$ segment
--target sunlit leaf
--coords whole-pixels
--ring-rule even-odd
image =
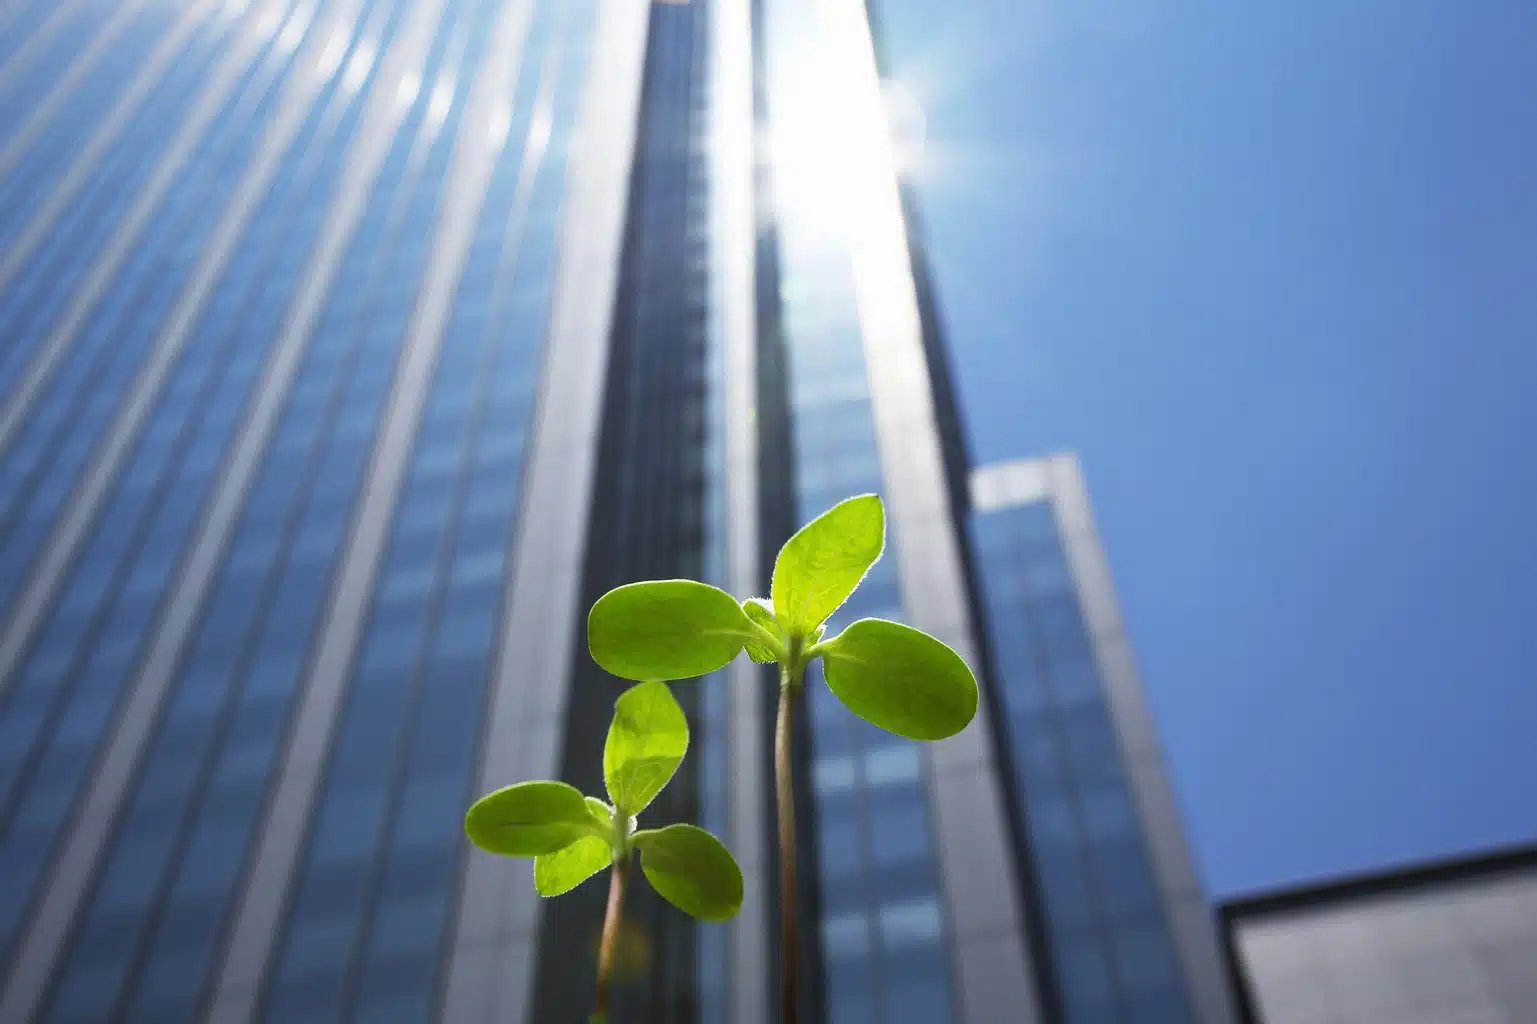
[[[811,521],[788,540],[778,554],[773,574],[771,596],[775,616],[786,634],[807,636],[849,598],[883,551],[885,533],[884,508],[879,495],[869,494],[846,499]]]
[[[564,894],[612,863],[612,851],[610,845],[595,837],[587,836],[555,852],[538,855],[535,861],[535,885],[540,895],[548,897]]]
[[[758,663],[769,663],[778,661],[782,659],[783,634],[769,604],[761,599],[751,598],[742,602],[742,608],[749,619],[766,630],[780,645],[780,649],[776,649],[760,637],[756,637],[747,643],[746,650],[752,660]]]
[[[645,682],[630,688],[618,699],[604,750],[604,775],[609,795],[620,815],[633,816],[643,810],[667,784],[685,755],[689,741],[689,728],[684,714],[665,682]]]
[[[974,676],[962,658],[948,646],[925,633],[902,624],[878,619],[861,619],[819,647],[828,686],[851,711],[875,725],[899,735],[918,740],[940,740],[962,731],[975,715],[979,694]]]
[[[611,848],[615,840],[617,828],[614,811],[609,805],[592,796],[585,796],[585,801],[591,816],[595,823],[594,834],[600,837]],[[629,826],[625,826],[627,832]]]
[[[613,818],[613,810],[609,805],[595,797],[585,795],[584,799],[590,813],[605,831],[609,830],[612,826]]]
[[[588,619],[589,648],[595,661],[606,670],[623,678],[646,681],[686,679],[706,674],[727,665],[754,635],[744,612],[734,598],[720,589],[687,579],[628,584],[608,592],[593,606]]]
[[[465,831],[473,843],[490,852],[510,856],[534,856],[560,850],[582,837],[596,834],[598,829],[582,794],[572,786],[554,781],[529,781],[506,787],[483,797],[472,806],[466,816]]]
[[[634,845],[640,851],[642,870],[656,891],[681,910],[697,918],[709,921],[722,921],[732,917],[739,911],[743,896],[742,875],[733,857],[723,844],[710,833],[693,825],[675,824],[659,830],[641,830],[632,836]]]

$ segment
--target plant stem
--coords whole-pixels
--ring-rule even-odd
[[[596,988],[594,1004],[594,1018],[605,1021],[609,1003],[611,980],[630,858],[626,855],[615,859],[612,866],[610,889],[598,957]]]
[[[791,783],[791,747],[794,701],[801,688],[802,668],[793,672],[786,666],[781,669],[781,684],[776,727],[775,773],[779,836],[781,955],[780,959],[781,1001],[781,1019],[784,1024],[795,1024],[798,1018],[797,983],[799,951],[798,936],[796,851],[794,798]]]

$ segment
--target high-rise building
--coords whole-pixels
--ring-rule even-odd
[[[1226,972],[1207,898],[1189,854],[1153,724],[1129,647],[1077,459],[1061,456],[984,466],[973,473],[971,524],[981,632],[988,638],[985,668],[996,710],[995,742],[1026,849],[1035,884],[1038,954],[1055,983],[1046,990],[1050,1020],[1222,1021],[1231,1019]]]
[[[798,729],[805,1019],[844,1022],[1150,1021],[1213,1024],[1229,1019],[1211,920],[1183,842],[1073,461],[1065,458],[970,471],[912,197],[900,181],[870,18],[859,0],[12,0],[0,12],[0,1023],[581,1020],[602,896],[590,885],[550,904],[534,896],[528,864],[469,851],[459,823],[474,795],[523,778],[560,777],[597,791],[597,754],[619,684],[585,656],[584,607],[614,583],[686,575],[761,594],[777,547],[798,524],[844,496],[878,489],[889,505],[888,552],[838,619],[887,614],[943,637],[979,668],[985,696],[975,724],[950,741],[916,746],[861,723],[814,681]],[[723,836],[745,869],[746,900],[735,922],[698,926],[637,887],[622,948],[616,1021],[768,1022],[777,966],[769,746],[774,688],[743,658],[713,679],[676,684],[695,736],[684,770],[648,816],[696,820]]]
[[[1233,967],[1235,998],[1241,1024],[1306,1024],[1325,1020],[1354,1024],[1436,1024],[1455,1021],[1513,1023],[1537,1020],[1537,847],[1527,845],[1306,884],[1236,898],[1222,906],[1220,916]]]

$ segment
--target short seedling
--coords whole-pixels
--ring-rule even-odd
[[[882,500],[874,494],[847,499],[810,522],[787,541],[777,556],[769,600],[738,601],[718,588],[690,580],[651,581],[619,587],[601,597],[589,613],[589,646],[594,659],[612,674],[635,680],[685,679],[704,675],[723,667],[745,649],[755,662],[778,662],[780,690],[775,747],[781,902],[781,1013],[787,1024],[797,1020],[795,968],[798,960],[793,792],[790,785],[790,747],[794,708],[809,663],[820,656],[828,687],[855,714],[888,731],[917,740],[940,740],[962,731],[976,714],[978,691],[974,676],[962,658],[942,642],[909,626],[876,618],[858,619],[834,637],[823,637],[826,621],[853,593],[885,549],[885,524]]]
[[[512,785],[485,796],[470,807],[464,828],[472,841],[486,851],[507,856],[535,858],[534,873],[537,892],[547,897],[566,893],[606,867],[612,867],[609,896],[599,950],[594,1021],[606,1021],[615,950],[632,851],[639,850],[642,871],[658,893],[685,913],[710,922],[729,919],[739,911],[743,893],[742,875],[731,853],[709,832],[689,824],[675,824],[654,830],[636,830],[636,818],[667,785],[686,753],[690,734],[684,714],[664,682],[652,680],[633,687],[619,697],[604,749],[604,778],[611,805],[558,781],[532,781]]]

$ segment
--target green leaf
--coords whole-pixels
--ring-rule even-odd
[[[636,583],[613,589],[596,602],[588,617],[589,646],[593,659],[606,670],[623,678],[646,681],[686,679],[710,673],[730,662],[754,634],[743,610],[730,595],[717,588],[687,579]]]
[[[585,836],[598,834],[599,830],[582,794],[569,784],[549,781],[529,781],[509,786],[482,797],[467,812],[465,824],[466,833],[477,846],[496,854],[525,857],[558,851]]]
[[[604,750],[604,772],[607,789],[618,816],[635,816],[651,803],[672,777],[687,751],[689,740],[689,728],[684,714],[664,682],[645,682],[630,688],[618,699]]]
[[[571,890],[612,863],[612,849],[603,840],[589,836],[555,852],[538,855],[535,861],[535,885],[540,895],[547,897],[560,895]]]
[[[592,817],[597,824],[595,833],[603,838],[605,842],[612,844],[615,835],[614,812],[610,806],[597,798],[585,795],[584,800]]]
[[[757,663],[770,663],[782,660],[784,656],[783,645],[783,634],[768,602],[754,597],[742,602],[742,607],[749,620],[766,630],[780,646],[776,649],[759,636],[747,642],[746,649],[750,658]]]
[[[732,855],[714,835],[693,825],[675,824],[659,830],[640,830],[631,837],[634,847],[640,850],[642,870],[657,892],[685,913],[707,921],[722,921],[733,917],[739,911],[743,896],[742,875]]]
[[[810,522],[788,540],[777,556],[771,587],[772,606],[779,624],[787,635],[807,636],[845,602],[883,552],[885,527],[883,503],[878,495],[868,494],[844,500]]]
[[[824,658],[824,674],[829,687],[851,711],[875,725],[902,736],[920,740],[940,740],[962,731],[975,715],[979,694],[974,676],[962,658],[948,646],[925,633],[902,624],[878,619],[861,619],[814,650]]]

